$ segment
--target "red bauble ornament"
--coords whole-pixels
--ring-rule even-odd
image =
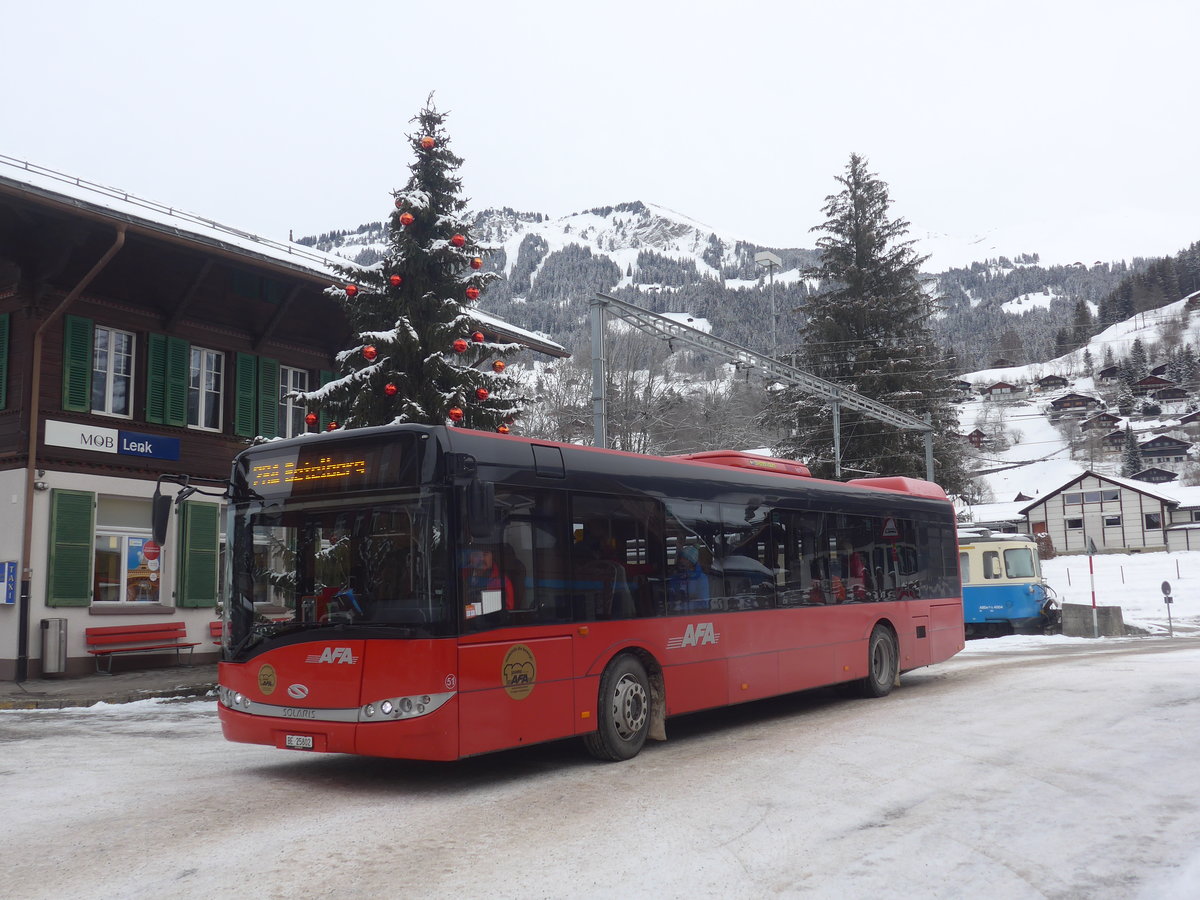
[[[485,340],[485,336],[481,331],[477,331],[472,334],[472,340],[477,343],[483,343]]]
[[[488,389],[481,387],[476,389],[475,394],[477,400],[482,401],[486,401],[490,395]]]
[[[345,293],[350,297],[354,297],[358,293],[359,289],[356,285],[350,284],[345,286]]]
[[[478,270],[482,268],[483,264],[483,259],[476,257],[471,260],[470,265],[472,269]]]
[[[492,368],[494,372],[499,373],[503,372],[506,367],[506,363],[502,360],[497,360],[492,363]]]
[[[453,348],[456,353],[464,353],[468,348],[468,342],[464,339],[460,338],[453,341]]]
[[[465,292],[466,296],[469,300],[474,300],[478,298],[480,292],[478,288],[474,287],[468,287]]]
[[[403,281],[402,276],[393,274],[389,279],[389,283],[394,287],[397,287],[401,285]]]
[[[314,413],[309,412],[305,417],[305,421],[307,426],[311,427],[316,425],[318,421],[318,416]]]
[[[378,355],[376,347],[372,345],[367,345],[363,350],[363,356],[369,361],[374,361]]]
[[[425,136],[420,139],[420,145],[422,149],[428,150],[433,149],[436,145],[436,140],[431,136]]]
[[[450,242],[454,247],[459,248],[463,247],[466,242],[466,238],[461,234],[454,234],[450,240]]]
[[[400,218],[399,218],[401,225],[406,227],[412,224],[414,220],[414,218],[411,213],[406,212],[401,214]]]
[[[327,427],[327,431],[332,431],[338,429],[338,423],[335,421],[331,421]]]
[[[510,429],[507,425],[501,424],[496,429],[498,433],[503,434],[510,434]]]
[[[397,197],[395,200],[395,206],[398,210],[403,207],[403,202],[404,202],[401,198]]]
[[[456,407],[451,407],[448,412],[448,416],[452,422],[461,422],[464,415],[463,409]]]
[[[395,396],[398,390],[395,384],[389,383],[384,386],[384,393],[389,397]]]

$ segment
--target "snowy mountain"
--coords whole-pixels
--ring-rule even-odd
[[[661,206],[635,201],[595,208],[557,218],[505,208],[479,211],[473,220],[474,236],[495,248],[485,265],[505,277],[485,291],[480,308],[525,328],[545,334],[564,345],[578,347],[586,334],[587,302],[595,292],[625,292],[629,298],[658,312],[688,313],[709,319],[717,335],[754,349],[765,349],[770,327],[772,290],[780,334],[794,328],[799,320],[793,311],[803,307],[812,288],[799,273],[818,259],[813,249],[765,247]],[[1056,324],[1072,316],[1076,302],[1082,299],[1093,313],[1102,298],[1143,261],[1042,266],[1034,253],[1012,259],[1001,257],[931,274],[930,289],[943,308],[935,329],[943,345],[952,349],[968,368],[997,356],[1000,346],[1022,348],[1023,360],[1052,356]],[[368,265],[385,252],[385,224],[379,222],[299,240],[305,244]],[[771,272],[755,265],[755,253],[770,249],[783,263]],[[915,249],[926,252],[919,240]]]

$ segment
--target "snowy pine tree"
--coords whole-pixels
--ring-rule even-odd
[[[1121,476],[1128,478],[1141,471],[1144,467],[1140,454],[1138,442],[1130,426],[1127,425],[1124,434],[1121,462]]]
[[[845,189],[826,198],[824,224],[812,230],[825,232],[817,241],[821,262],[804,273],[820,280],[821,288],[805,307],[806,318],[796,356],[801,368],[918,418],[927,413],[933,418],[936,478],[948,492],[961,494],[968,489],[962,440],[958,435],[956,414],[949,401],[944,361],[929,326],[933,304],[921,281],[920,267],[924,260],[906,238],[908,222],[889,217],[890,200],[886,184],[868,171],[865,158],[852,153],[844,175],[836,179]],[[864,472],[926,477],[923,434],[899,429],[846,407],[840,410],[842,467],[854,477]],[[832,477],[835,444],[829,403],[789,390],[772,412],[772,420],[792,433],[780,446],[781,451],[807,461],[817,476]]]
[[[338,267],[347,284],[326,290],[341,305],[355,335],[355,344],[338,354],[335,378],[317,390],[297,395],[312,411],[318,408],[331,429],[402,423],[455,424],[474,429],[503,429],[522,405],[505,373],[503,356],[519,349],[519,345],[489,342],[469,310],[487,284],[500,276],[483,270],[483,256],[492,251],[473,242],[464,212],[466,201],[460,198],[461,180],[455,174],[463,160],[452,152],[443,124],[446,115],[433,108],[432,98],[412,121],[417,127],[408,138],[415,156],[406,187],[393,193],[395,208],[388,221],[388,249],[382,260],[368,267]]]

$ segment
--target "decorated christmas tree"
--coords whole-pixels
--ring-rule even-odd
[[[409,138],[415,158],[406,187],[394,192],[394,208],[388,222],[388,249],[382,261],[366,268],[346,266],[336,268],[346,282],[326,291],[341,304],[354,335],[354,345],[338,353],[336,376],[319,389],[297,395],[309,408],[308,423],[328,430],[400,423],[445,424],[506,433],[521,405],[503,359],[520,345],[490,341],[471,309],[488,283],[500,276],[483,270],[483,259],[490,250],[475,243],[463,214],[467,202],[460,197],[461,179],[455,175],[463,160],[452,152],[443,124],[446,114],[436,111],[431,99],[412,121],[417,126]]]

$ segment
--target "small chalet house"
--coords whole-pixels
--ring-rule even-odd
[[[1119,416],[1106,412],[1101,412],[1086,419],[1080,423],[1080,429],[1085,431],[1098,430],[1106,430],[1115,428],[1120,424],[1122,420]]]
[[[1143,549],[1168,550],[1167,528],[1172,522],[1172,511],[1180,502],[1165,489],[1143,482],[1086,471],[1020,510],[1028,520],[1031,534],[1048,534],[1057,553],[1087,553],[1089,539],[1094,542],[1097,552],[1112,552]],[[1200,547],[1200,534],[1196,534],[1195,546]]]
[[[34,166],[17,165],[0,157],[0,495],[7,499],[0,525],[0,560],[8,577],[0,581],[0,680],[23,681],[44,671],[37,637],[43,617],[66,620],[68,673],[91,669],[84,633],[89,626],[179,624],[211,659],[210,624],[219,595],[224,554],[220,498],[198,495],[179,506],[168,542],[160,548],[151,541],[151,500],[160,474],[185,473],[197,479],[225,479],[233,457],[255,437],[289,437],[305,430],[305,410],[287,396],[292,389],[313,389],[325,382],[352,334],[339,305],[324,294],[334,277],[329,258],[297,244],[270,241]],[[482,315],[486,333],[558,356],[568,355],[559,345]]]
[[[1139,472],[1130,477],[1134,480],[1141,481],[1153,484],[1161,484],[1175,481],[1178,477],[1177,473],[1156,467],[1150,467]]]
[[[1059,390],[1068,387],[1068,380],[1060,375],[1052,374],[1042,378],[1037,381],[1039,391]]]
[[[1192,445],[1187,441],[1165,434],[1160,434],[1139,441],[1138,449],[1143,462],[1149,465],[1153,464],[1166,465],[1182,463],[1187,461],[1187,454]]]
[[[1177,387],[1176,383],[1168,379],[1154,375],[1149,375],[1144,378],[1134,383],[1131,388],[1134,395],[1145,395],[1168,388]]]
[[[1067,393],[1050,401],[1049,405],[1052,411],[1058,413],[1081,410],[1090,410],[1099,407],[1101,403],[1100,399],[1096,396],[1077,393]]]
[[[1190,395],[1186,389],[1178,386],[1171,386],[1153,392],[1152,395],[1157,400],[1166,402],[1173,401],[1186,400]]]
[[[1009,399],[1024,393],[1021,387],[1005,382],[998,382],[984,388],[981,392],[984,397],[994,400],[1000,400]]]
[[[990,363],[989,368],[1007,368],[1014,367],[1018,364],[1008,358],[1000,357],[995,359]]]
[[[1098,380],[1102,382],[1111,382],[1117,380],[1120,374],[1120,366],[1114,365],[1100,369],[1097,375]]]
[[[1117,429],[1104,435],[1101,439],[1101,443],[1104,448],[1108,450],[1118,451],[1123,448],[1125,439],[1125,433],[1124,429]]]
[[[976,428],[966,436],[966,441],[972,446],[977,449],[981,449],[988,441],[988,436],[981,429]]]

